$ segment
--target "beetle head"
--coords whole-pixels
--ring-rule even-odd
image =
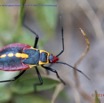
[[[51,63],[55,63],[60,59],[58,57],[54,56],[52,55],[54,54],[50,54],[49,57],[49,62]]]

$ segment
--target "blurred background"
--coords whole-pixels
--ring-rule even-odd
[[[8,83],[0,83],[0,103],[103,103],[104,99],[104,84],[103,80],[104,76],[104,61],[103,56],[104,52],[104,29],[103,31],[104,26],[103,24],[104,20],[103,15],[104,17],[104,12],[103,8],[104,3],[103,0],[45,0],[5,0],[0,0],[0,48],[1,48],[8,44],[17,42],[22,43],[28,44],[33,46],[35,37],[30,31],[23,27],[22,23],[23,21],[27,25],[39,35],[39,41],[38,48],[47,50],[47,51],[56,55],[59,53],[62,48],[61,35],[61,24],[64,29],[64,35],[65,49],[64,53],[60,56],[60,60],[74,66],[79,59],[86,48],[86,44],[85,39],[81,33],[80,28],[82,28],[88,37],[90,42],[90,49],[87,55],[83,59],[77,66],[77,68],[85,73],[90,79],[85,78],[82,74],[78,72],[75,74],[72,69],[66,66],[59,64],[55,64],[50,67],[56,69],[62,79],[66,82],[65,86],[57,79],[55,74],[50,72],[48,76],[45,70],[40,67],[39,66],[39,70],[43,78],[44,84],[41,86],[37,87],[37,92],[34,92],[34,86],[33,88],[34,83],[38,82],[37,74],[35,72],[34,68],[27,70],[26,73],[14,82]],[[0,80],[4,80],[11,79],[20,72],[8,72],[0,71]],[[23,17],[24,13],[26,15],[25,20]],[[60,14],[62,17],[61,21],[59,18]],[[42,6],[38,6],[41,4]]]

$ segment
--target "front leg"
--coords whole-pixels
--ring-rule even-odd
[[[55,73],[58,79],[65,85],[66,84],[60,77],[57,71],[49,67],[43,66],[41,67],[46,68],[44,69],[48,70]]]

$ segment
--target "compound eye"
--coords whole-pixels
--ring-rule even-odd
[[[49,58],[49,62],[53,62],[54,57],[53,54],[50,54]]]

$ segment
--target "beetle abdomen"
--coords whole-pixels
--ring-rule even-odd
[[[29,48],[30,46],[24,44],[16,43],[15,44],[11,44],[5,47],[0,50],[0,70],[10,71],[14,71],[23,70],[29,68],[29,65],[23,64],[22,61],[23,57],[26,57],[28,55],[22,54],[23,49],[25,48]],[[21,54],[23,55],[20,55]]]

